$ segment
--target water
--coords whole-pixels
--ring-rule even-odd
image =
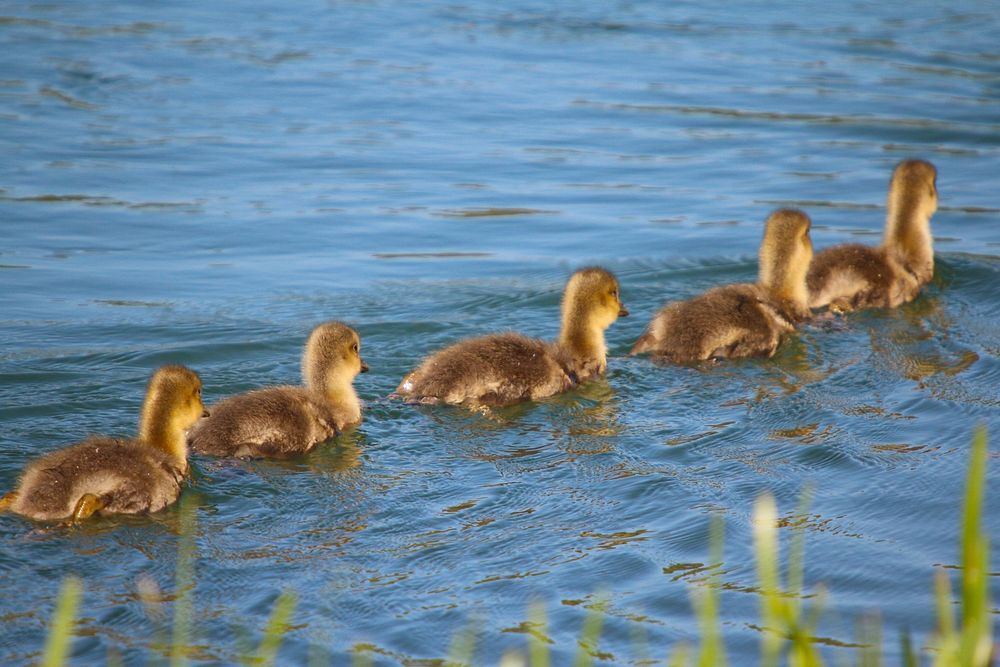
[[[526,645],[530,601],[544,601],[556,663],[571,658],[588,608],[603,590],[610,604],[599,646],[609,664],[664,657],[675,642],[697,637],[688,594],[703,580],[711,515],[725,519],[723,627],[735,664],[755,663],[760,638],[749,520],[753,499],[771,491],[782,515],[807,525],[807,583],[830,591],[821,631],[827,659],[856,659],[854,620],[880,609],[891,657],[902,626],[924,642],[933,628],[932,575],[937,565],[955,565],[961,491],[973,425],[991,426],[995,465],[1000,415],[1000,234],[999,6],[995,3],[798,4],[794,8],[744,2],[714,8],[691,3],[543,3],[175,3],[155,8],[106,3],[4,4],[1,21],[0,338],[0,489],[7,490],[30,458],[91,433],[132,434],[146,377],[160,363],[184,362],[202,373],[208,402],[261,385],[297,381],[299,349],[312,324],[335,317],[357,326],[371,371],[356,382],[368,406],[363,426],[306,457],[285,463],[197,461],[188,498],[197,509],[194,641],[203,660],[232,661],[243,651],[242,632],[259,633],[280,590],[294,590],[299,601],[282,660],[328,655],[343,665],[354,644],[368,642],[384,665],[445,657],[454,634],[474,624],[481,663]],[[929,158],[940,170],[941,208],[934,219],[938,267],[934,283],[912,305],[849,317],[841,328],[806,327],[771,360],[664,369],[623,355],[659,305],[717,284],[753,279],[762,221],[778,204],[802,205],[814,219],[814,244],[878,240],[889,170],[904,157]],[[96,521],[69,531],[0,516],[0,663],[36,660],[62,576],[79,574],[86,590],[74,652],[82,664],[119,653],[131,664],[155,654],[157,623],[138,600],[139,579],[172,592],[180,522],[177,508],[149,517]],[[409,408],[384,398],[423,355],[463,336],[508,328],[547,338],[556,335],[560,289],[571,269],[596,262],[617,272],[632,316],[612,326],[608,378],[539,404],[480,414],[452,408]],[[814,498],[804,518],[793,511],[807,484]],[[990,494],[986,516],[994,537],[1000,500]]]

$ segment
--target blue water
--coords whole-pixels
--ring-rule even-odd
[[[298,381],[298,351],[313,324],[336,317],[357,327],[371,372],[355,383],[367,406],[364,425],[301,459],[281,463],[196,460],[186,498],[196,517],[193,642],[202,661],[234,661],[260,633],[282,589],[299,599],[281,660],[301,663],[311,656],[344,665],[359,644],[380,665],[444,659],[456,634],[474,627],[479,665],[527,647],[530,602],[543,602],[555,665],[574,656],[585,616],[603,591],[609,605],[598,647],[605,665],[665,658],[676,643],[698,637],[689,595],[705,584],[709,518],[721,515],[726,528],[721,619],[732,663],[755,664],[760,637],[750,520],[754,498],[772,492],[783,517],[806,526],[807,586],[827,589],[819,637],[827,660],[857,660],[855,619],[877,611],[885,625],[886,653],[894,661],[904,626],[924,645],[935,625],[931,580],[937,568],[956,564],[961,493],[974,424],[992,429],[990,487],[1000,479],[1000,115],[1000,6],[996,3],[823,3],[582,3],[521,1],[508,3],[4,3],[0,12],[0,424],[0,490],[10,489],[27,460],[91,433],[132,434],[148,373],[161,363],[182,362],[201,372],[208,402],[257,386]],[[775,358],[699,367],[660,367],[623,355],[660,304],[721,283],[754,279],[762,220],[777,205],[800,205],[812,216],[814,245],[879,240],[889,171],[907,156],[929,159],[939,168],[935,280],[914,304],[853,315],[836,327],[812,326],[786,341]],[[181,513],[176,507],[154,516],[93,522],[69,531],[0,516],[0,664],[37,661],[62,577],[78,574],[85,590],[73,653],[80,665],[120,656],[130,664],[153,659],[172,605]],[[491,412],[405,407],[384,398],[423,355],[464,336],[509,328],[553,338],[562,284],[574,267],[599,263],[617,272],[631,316],[609,329],[609,376],[546,402]],[[991,487],[985,517],[995,538],[1000,499]],[[139,590],[163,590],[166,602],[147,610]],[[804,516],[794,510],[807,485],[813,498]]]

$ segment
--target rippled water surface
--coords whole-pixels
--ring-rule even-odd
[[[530,631],[545,633],[559,665],[573,656],[584,618],[602,591],[610,604],[599,646],[605,664],[665,657],[674,643],[698,636],[688,594],[705,582],[710,516],[725,519],[723,626],[735,664],[754,663],[760,638],[749,522],[753,499],[771,491],[787,521],[807,526],[807,583],[829,591],[820,634],[828,659],[856,659],[855,618],[880,609],[891,657],[903,626],[924,642],[933,627],[932,576],[936,566],[955,564],[960,500],[972,428],[984,422],[993,430],[992,483],[1000,438],[1000,7],[995,3],[801,3],[780,9],[761,4],[522,2],[494,3],[4,3],[0,15],[0,217],[0,489],[8,490],[30,458],[90,433],[132,434],[147,374],[163,362],[185,363],[202,373],[208,401],[264,384],[297,382],[300,345],[314,323],[337,317],[357,327],[371,371],[355,383],[368,405],[364,425],[301,459],[281,463],[198,460],[186,498],[196,514],[193,640],[201,660],[234,661],[263,627],[280,590],[296,591],[299,600],[282,659],[333,656],[339,665],[359,643],[382,665],[444,658],[456,632],[477,629],[477,662],[495,663],[506,650],[523,650]],[[659,304],[725,282],[753,280],[762,221],[776,205],[798,205],[812,215],[814,244],[879,240],[890,168],[906,156],[928,158],[939,167],[935,281],[917,301],[895,311],[872,311],[804,330],[784,343],[775,358],[697,367],[661,367],[623,356]],[[150,517],[95,521],[71,530],[0,516],[0,664],[37,660],[62,576],[77,573],[86,587],[74,651],[82,664],[119,654],[130,664],[157,655],[162,610],[143,608],[139,581],[173,594],[181,512],[173,508]],[[570,270],[590,263],[616,271],[632,316],[611,327],[608,377],[542,403],[484,413],[400,405],[384,398],[423,355],[463,336],[510,328],[546,338],[557,334],[560,291]],[[1000,498],[991,487],[986,517],[995,539]],[[544,601],[549,626],[531,626],[530,601]],[[806,486],[813,488],[809,510],[794,513]]]

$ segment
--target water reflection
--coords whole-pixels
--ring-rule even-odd
[[[943,307],[939,296],[922,296],[912,303],[892,312],[887,321],[890,330],[872,330],[870,334],[871,347],[880,363],[896,374],[916,382],[919,388],[926,389],[931,378],[939,375],[949,377],[955,376],[966,370],[980,358],[978,353],[959,344],[948,335],[954,323]],[[940,392],[946,390],[939,385],[934,391]]]
[[[606,379],[598,378],[582,385],[565,398],[566,402],[554,401],[558,405],[566,410],[553,415],[553,436],[558,446],[570,456],[570,460],[580,455],[598,454],[612,451],[616,445],[615,436],[622,434],[623,426],[620,420],[620,409],[613,389]]]

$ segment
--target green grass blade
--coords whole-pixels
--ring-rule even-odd
[[[956,626],[952,610],[952,594],[948,574],[942,570],[937,573],[935,583],[938,618],[938,635],[935,639],[935,665],[965,665],[980,667],[988,664],[993,650],[992,629],[992,616],[989,597],[989,540],[982,526],[982,512],[986,488],[985,484],[988,455],[986,432],[980,427],[974,435],[970,455],[963,506],[962,533],[960,544],[961,581],[959,622]]]
[[[882,642],[881,619],[876,615],[867,615],[858,621],[858,637],[862,645],[860,667],[880,667],[882,654]]]
[[[804,585],[805,530],[805,518],[808,511],[812,496],[812,488],[807,486],[802,491],[795,516],[802,519],[794,526],[788,558],[788,585],[791,596],[788,602],[792,616],[797,618],[801,604],[800,598]]]
[[[634,652],[633,664],[639,664],[641,665],[652,664],[648,635],[644,626],[640,623],[632,623],[630,629],[630,636]]]
[[[180,530],[175,578],[175,595],[173,627],[171,646],[171,667],[182,667],[187,664],[187,655],[189,650],[191,622],[193,611],[194,564],[197,556],[195,547],[196,510],[188,496],[182,498],[179,514]]]
[[[777,511],[773,497],[766,494],[756,500],[753,512],[753,529],[758,575],[761,592],[761,618],[763,627],[761,648],[762,652],[761,664],[766,667],[777,665],[782,643],[782,605],[778,567],[777,528]]]
[[[549,667],[550,662],[548,647],[543,639],[546,634],[547,624],[546,614],[544,604],[540,601],[536,601],[531,604],[529,612],[529,622],[537,629],[537,633],[529,633],[529,655],[531,667]]]
[[[710,564],[711,572],[708,583],[696,592],[694,599],[701,632],[701,643],[697,663],[698,667],[724,667],[727,663],[719,622],[719,595],[718,574],[723,561],[724,524],[721,516],[715,515],[712,519],[710,529]]]
[[[805,531],[806,519],[812,497],[812,487],[806,486],[802,491],[798,505],[795,511],[796,522],[793,529],[788,555],[787,579],[788,583],[788,597],[782,600],[782,605],[785,615],[786,631],[792,641],[792,649],[788,664],[794,667],[816,667],[823,664],[818,650],[813,641],[813,636],[817,627],[822,608],[822,598],[818,598],[813,604],[811,613],[805,613],[803,596],[805,575]]]
[[[961,544],[961,560],[963,568],[962,601],[962,622],[963,626],[975,621],[977,616],[981,611],[981,604],[983,597],[982,579],[985,574],[983,565],[980,561],[981,521],[982,507],[985,494],[985,479],[987,450],[985,429],[979,428],[974,435],[966,484],[966,491],[963,512],[963,532]]]
[[[813,640],[826,604],[827,594],[825,587],[818,586],[808,613],[803,609],[800,613],[801,619],[797,621],[797,631],[796,636],[803,665],[810,667],[819,667],[824,665],[819,650]]]
[[[73,627],[82,592],[82,584],[79,578],[73,577],[67,577],[62,586],[50,631],[48,635],[42,661],[43,667],[58,667],[64,664],[69,653]]]
[[[289,628],[289,624],[296,604],[296,595],[289,591],[283,591],[276,601],[257,651],[257,664],[268,665],[274,664],[281,644]]]
[[[900,638],[900,644],[902,659],[902,667],[919,667],[918,659],[913,647],[912,640],[908,629],[904,629]]]
[[[675,646],[669,662],[669,667],[684,667],[688,662],[689,647],[685,643],[681,642]]]
[[[515,650],[505,652],[502,656],[498,667],[525,667],[526,663],[522,654]]]
[[[578,644],[578,649],[574,663],[574,667],[589,667],[592,663],[592,651],[596,652],[603,623],[604,613],[607,607],[607,598],[599,596],[591,607],[584,621],[584,626]]]
[[[951,608],[951,599],[952,595],[950,582],[948,574],[945,570],[940,569],[936,572],[935,581],[935,599],[938,616],[938,632],[942,641],[955,636],[955,629],[954,620]]]
[[[449,648],[449,652],[446,665],[472,665],[474,656],[477,633],[477,624],[471,623],[465,628],[457,632],[453,637]]]
[[[952,609],[952,591],[948,573],[940,568],[935,574],[935,601],[938,617],[938,635],[935,640],[936,655],[933,662],[934,665],[943,667],[957,664],[958,656],[959,636],[956,631]]]
[[[992,650],[992,621],[990,608],[988,571],[989,563],[989,542],[982,525],[982,512],[986,488],[985,483],[988,451],[985,428],[979,427],[974,435],[966,484],[966,491],[963,512],[963,532],[961,548],[962,577],[960,659],[963,664],[978,666],[988,664]]]

